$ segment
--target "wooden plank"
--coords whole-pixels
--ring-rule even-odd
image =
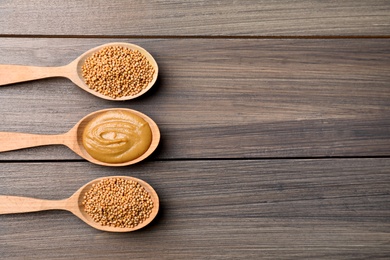
[[[250,259],[351,259],[387,259],[390,254],[388,244],[390,240],[390,210],[389,205],[390,159],[319,159],[313,160],[235,160],[215,161],[163,161],[123,168],[108,169],[83,162],[67,163],[1,163],[0,182],[0,194],[21,195],[49,199],[60,199],[68,197],[82,185],[95,178],[113,175],[128,175],[140,178],[151,184],[160,195],[161,211],[153,223],[149,226],[137,232],[122,234],[104,233],[91,228],[69,213],[57,211],[0,216],[0,255],[5,259],[20,259],[25,257],[59,259],[69,258],[80,259],[130,259],[202,259],[206,258],[221,259],[231,258]]]
[[[159,81],[146,96],[127,102],[112,102],[98,99],[75,86],[67,79],[49,79],[0,87],[0,131],[14,131],[32,133],[53,134],[66,132],[80,119],[87,114],[100,109],[119,106],[138,110],[150,116],[160,127],[162,138],[160,146],[152,159],[199,158],[243,158],[351,156],[389,156],[390,149],[390,39],[384,39],[281,39],[97,39],[56,39],[4,38],[0,43],[0,63],[45,66],[57,66],[66,64],[88,49],[107,42],[121,40],[141,45],[154,55],[160,67]],[[0,154],[0,160],[60,159],[75,159],[80,158],[64,147],[44,147]]]
[[[388,0],[366,0],[320,1],[308,0],[300,1],[269,1],[265,0],[257,1],[246,0],[242,1],[142,1],[130,1],[112,0],[108,2],[103,0],[75,1],[58,1],[45,0],[30,2],[19,0],[5,0],[0,2],[0,35],[76,35],[81,37],[94,35],[105,36],[213,36],[359,36],[390,36],[390,5]]]

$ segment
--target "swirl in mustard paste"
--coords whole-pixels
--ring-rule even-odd
[[[147,151],[150,146],[152,138],[152,133],[149,124],[142,118],[128,111],[109,111],[94,117],[86,126],[83,133],[83,139],[82,139],[85,150],[94,158],[102,162],[111,163],[121,163],[133,160],[139,157]]]

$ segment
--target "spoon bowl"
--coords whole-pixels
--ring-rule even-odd
[[[52,77],[65,77],[71,80],[75,84],[84,90],[100,98],[115,101],[122,101],[136,98],[146,93],[156,82],[158,74],[158,67],[157,63],[151,54],[140,46],[133,44],[121,42],[114,42],[98,46],[85,52],[73,61],[67,65],[59,67],[39,67],[31,66],[9,65],[0,65],[0,86],[16,83]],[[110,46],[119,46],[138,51],[145,56],[154,69],[153,77],[151,81],[142,91],[135,95],[126,96],[117,98],[114,98],[104,95],[89,88],[84,79],[82,73],[82,67],[86,60],[95,53],[104,48]]]
[[[10,132],[0,132],[0,152],[2,152],[20,149],[38,146],[62,144],[68,147],[81,157],[92,163],[105,166],[125,166],[137,163],[143,160],[153,153],[159,144],[160,138],[160,132],[156,123],[149,117],[142,113],[135,110],[122,108],[113,108],[109,109],[103,109],[89,114],[80,120],[71,130],[64,134],[56,135],[43,135],[22,133]],[[92,119],[108,111],[127,111],[140,117],[148,123],[152,134],[152,139],[149,148],[140,156],[132,160],[120,163],[109,163],[100,161],[92,157],[85,149],[83,143],[83,133],[86,126]]]
[[[93,180],[83,186],[70,197],[68,199],[60,200],[45,200],[32,198],[12,196],[0,196],[0,214],[8,214],[32,212],[50,210],[66,210],[71,212],[87,224],[96,229],[111,232],[131,232],[142,228],[149,224],[157,215],[159,208],[159,198],[154,188],[144,181],[137,178],[125,176],[112,176],[108,177],[104,177]],[[117,178],[135,181],[139,183],[150,195],[153,202],[153,207],[150,216],[143,222],[132,228],[125,228],[109,226],[104,226],[96,222],[86,213],[85,208],[82,202],[83,202],[85,194],[92,188],[92,185],[97,183],[104,179],[110,179],[112,178]]]

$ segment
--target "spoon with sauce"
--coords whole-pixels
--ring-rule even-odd
[[[0,196],[0,214],[7,214],[22,213],[52,210],[64,210],[69,211],[92,227],[102,231],[119,232],[128,232],[136,230],[146,226],[154,219],[158,212],[159,208],[159,199],[157,193],[149,184],[142,180],[133,177],[123,176],[113,176],[109,177],[105,177],[96,179],[84,185],[70,197],[68,199],[60,200],[46,200],[33,198],[13,196]],[[94,221],[91,216],[86,213],[85,208],[82,202],[83,202],[85,194],[92,188],[92,185],[97,183],[104,179],[109,179],[111,178],[118,178],[126,180],[130,180],[138,182],[150,195],[153,205],[152,211],[149,217],[143,222],[132,228],[127,228],[108,226],[104,226]]]
[[[46,135],[11,132],[0,132],[0,152],[8,151],[38,146],[53,145],[64,145],[68,147],[81,157],[95,164],[106,166],[125,166],[137,163],[148,157],[158,146],[160,139],[160,132],[156,123],[150,118],[144,114],[135,110],[120,108],[113,108],[109,109],[103,109],[89,114],[83,118],[71,129],[67,133],[55,135]],[[86,149],[83,143],[84,135],[85,130],[89,123],[97,119],[104,117],[108,113],[116,113],[120,114],[125,113],[134,115],[146,122],[150,129],[151,136],[150,145],[144,149],[142,154],[139,154],[131,160],[119,162],[109,162],[93,157]],[[121,131],[126,133],[126,129],[122,131],[119,125],[109,125],[107,129],[98,129],[98,138],[101,139],[102,144],[110,143],[121,147],[123,146],[126,148],[131,147],[133,143],[132,136],[127,136],[123,137],[121,133],[116,133],[115,130]],[[105,150],[108,154],[113,152],[109,146]]]
[[[158,66],[155,60],[151,54],[141,47],[130,43],[115,42],[102,45],[88,50],[73,61],[67,65],[58,67],[39,67],[33,66],[11,65],[0,65],[0,86],[16,83],[52,77],[64,77],[70,79],[75,84],[84,90],[96,96],[107,100],[120,101],[133,99],[142,95],[148,91],[153,86],[157,79],[158,71]],[[108,46],[119,46],[138,51],[145,56],[154,69],[153,77],[151,81],[142,91],[135,95],[126,96],[114,98],[104,95],[89,88],[82,75],[82,67],[86,59],[92,56],[96,52]]]

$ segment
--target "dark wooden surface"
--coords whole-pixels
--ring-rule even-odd
[[[162,138],[158,149],[150,158],[136,165],[114,169],[90,164],[82,160],[66,147],[50,146],[0,153],[0,195],[17,195],[48,199],[59,199],[68,197],[86,182],[102,176],[123,175],[138,177],[150,183],[161,197],[161,212],[151,225],[139,231],[126,234],[106,233],[94,230],[67,212],[55,211],[0,216],[0,259],[389,259],[390,252],[390,3],[386,1],[225,1],[48,1],[0,1],[0,64],[15,64],[41,66],[58,66],[67,64],[88,49],[107,42],[120,41],[138,44],[152,53],[160,67],[159,81],[147,95],[128,102],[112,102],[99,99],[85,92],[66,79],[54,78],[0,87],[0,131],[53,134],[66,132],[86,114],[103,108],[118,107],[132,108],[149,115],[160,127]]]
[[[155,0],[151,1],[93,0],[80,1],[72,0],[65,3],[61,0],[41,0],[27,3],[23,0],[1,0],[0,5],[0,21],[2,25],[1,33],[8,35],[42,35],[105,36],[123,35],[128,36],[264,36],[342,36],[346,35],[353,36],[381,36],[388,35],[390,23],[390,7],[387,0],[356,0],[332,1],[298,0],[280,1],[273,0],[209,1],[198,0],[188,1],[167,1]]]

